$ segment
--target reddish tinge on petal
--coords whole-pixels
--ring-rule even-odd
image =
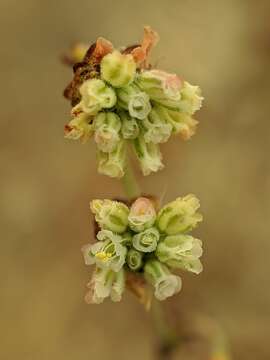
[[[159,40],[159,35],[149,26],[145,26],[144,29],[144,36],[141,45],[133,49],[131,53],[135,61],[139,67],[141,67],[146,68],[148,64],[147,65],[149,55],[152,48],[156,45]]]
[[[96,45],[94,51],[92,55],[96,62],[99,63],[104,56],[113,51],[113,46],[111,42],[101,37],[99,37],[96,42]]]

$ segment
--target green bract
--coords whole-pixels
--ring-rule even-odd
[[[201,106],[203,98],[199,87],[194,86],[183,80],[177,75],[158,69],[153,69],[147,61],[148,51],[156,43],[158,36],[150,28],[146,28],[145,33],[144,45],[116,50],[110,42],[102,38],[97,39],[96,45],[88,50],[83,60],[74,66],[75,72],[74,79],[65,91],[65,95],[71,102],[73,107],[71,113],[73,118],[65,127],[65,138],[85,142],[93,135],[97,146],[98,169],[99,173],[112,177],[121,178],[125,173],[126,168],[127,144],[132,144],[144,175],[161,170],[163,166],[158,144],[167,142],[172,135],[179,134],[184,141],[190,139],[195,133],[198,122],[192,116]]]
[[[90,205],[92,211],[99,226],[95,243],[85,245],[82,249],[86,265],[96,265],[96,270],[90,283],[86,300],[90,303],[101,303],[105,297],[110,297],[114,301],[120,301],[125,283],[125,273],[131,271],[142,277],[154,287],[154,291],[156,299],[163,300],[179,292],[181,288],[181,278],[171,273],[174,268],[188,271],[198,274],[203,270],[200,260],[202,253],[202,242],[187,233],[201,220],[201,215],[196,213],[199,206],[198,199],[193,195],[188,195],[182,198],[178,198],[160,209],[157,216],[154,202],[148,197],[138,197],[129,207],[122,202],[109,200],[93,200]]]

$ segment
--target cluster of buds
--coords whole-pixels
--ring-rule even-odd
[[[139,197],[129,206],[122,202],[109,200],[91,200],[90,207],[98,226],[98,230],[95,243],[85,245],[82,249],[86,265],[95,265],[95,270],[91,280],[88,285],[89,289],[85,299],[89,303],[102,303],[104,299],[109,297],[114,301],[120,301],[127,282],[127,277],[131,274],[144,279],[145,283],[153,286],[155,297],[159,300],[164,300],[180,291],[182,284],[181,278],[177,275],[173,274],[172,270],[179,269],[189,271],[198,274],[203,270],[200,260],[202,253],[202,241],[188,234],[202,219],[202,215],[198,213],[199,201],[195,196],[190,194],[169,203],[158,210],[155,203],[152,199],[145,197]]]
[[[158,40],[158,35],[149,27],[145,27],[143,39],[141,45],[131,46],[121,50],[115,49],[111,43],[100,37],[84,54],[82,61],[73,64],[74,78],[65,90],[64,95],[71,101],[72,107],[71,113],[72,119],[65,127],[65,138],[86,142],[92,135],[97,146],[98,152],[98,172],[109,176],[120,178],[125,174],[126,154],[127,143],[131,144],[137,157],[144,176],[163,168],[162,157],[158,144],[167,142],[171,135],[178,134],[185,140],[189,139],[195,132],[197,122],[192,115],[201,107],[202,99],[200,89],[179,78],[176,74],[172,74],[161,70],[151,68],[148,62],[149,53]]]

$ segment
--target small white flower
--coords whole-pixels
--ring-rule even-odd
[[[181,290],[182,282],[180,277],[172,274],[170,272],[166,265],[163,264],[156,260],[149,260],[146,264],[144,268],[144,273],[147,280],[154,286],[155,290],[155,297],[159,300],[164,300],[169,297],[177,293]]]
[[[159,243],[156,251],[156,255],[160,261],[166,263],[169,267],[179,268],[198,274],[202,271],[202,265],[199,259],[202,255],[202,244],[201,240],[195,238],[189,235],[180,234],[176,235],[167,236],[163,241]]]
[[[89,290],[85,297],[85,301],[90,304],[99,304],[103,302],[105,298],[111,297],[112,301],[120,301],[124,290],[125,285],[125,281],[124,270],[122,270],[117,273],[114,272],[109,269],[100,268],[96,268],[91,280],[87,285]]]
[[[117,272],[124,266],[127,249],[121,243],[122,240],[120,236],[108,230],[102,230],[97,233],[97,238],[99,241],[91,245],[85,245],[82,249],[86,265],[90,265],[95,263],[98,267],[103,268],[108,268],[116,272]]]

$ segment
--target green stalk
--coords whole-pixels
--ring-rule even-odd
[[[123,176],[122,181],[123,187],[127,197],[130,200],[139,197],[141,193],[139,187],[133,170],[131,165],[129,161],[128,160],[127,165],[125,171],[125,175]]]
[[[168,320],[162,303],[158,300],[154,300],[152,306],[152,317],[156,332],[159,339],[158,358],[160,360],[169,360],[171,356],[173,349],[177,346],[179,342],[179,338],[176,334],[174,330],[170,325]]]

